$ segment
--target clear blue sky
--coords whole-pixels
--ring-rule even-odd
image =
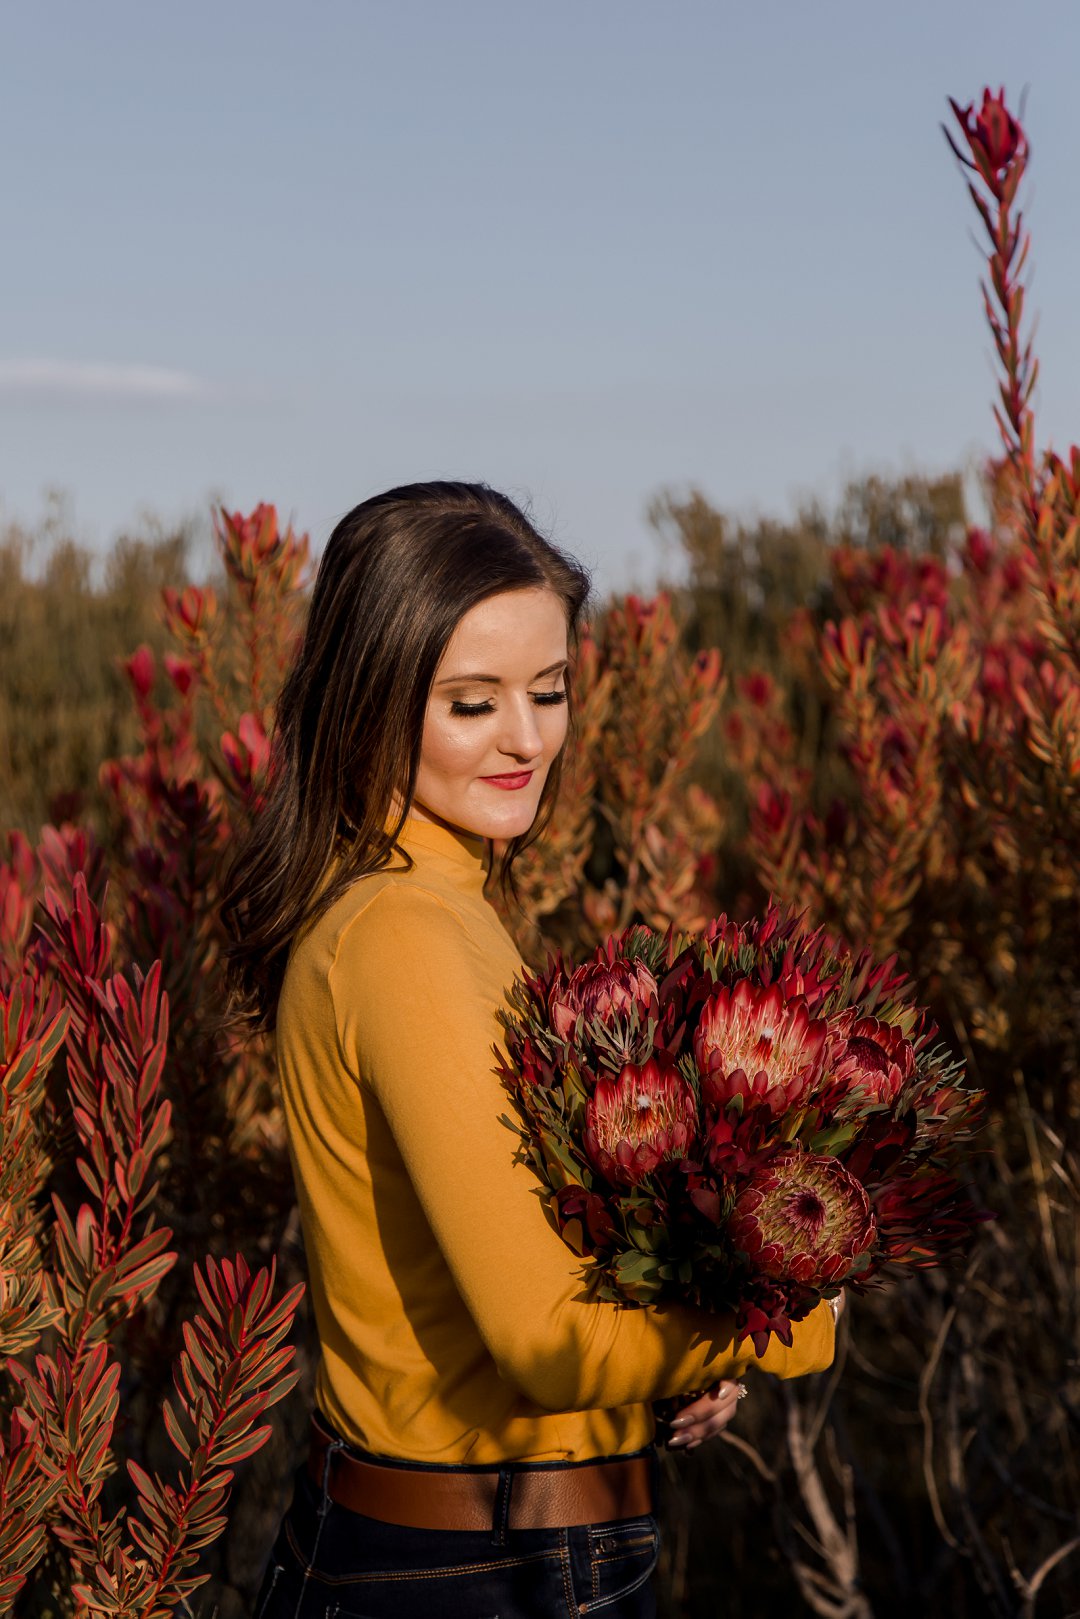
[[[980,316],[971,211],[938,127],[950,92],[967,101],[987,82],[1028,93],[1042,432],[1061,447],[1080,434],[1080,137],[1075,84],[1080,15],[1068,0],[908,0],[902,7],[857,0],[674,0],[453,0],[188,0],[184,5],[59,0],[5,7],[0,29],[0,154],[6,244],[0,267],[0,516],[35,519],[49,484],[71,493],[78,533],[101,548],[146,506],[170,519],[222,498],[244,508],[266,498],[310,530],[316,549],[349,506],[391,483],[432,476],[481,478],[531,501],[539,522],[595,569],[601,587],[649,581],[659,555],[643,517],[650,494],[695,483],[722,507],[782,512],[804,491],[830,496],[846,472],[949,467],[991,446],[989,341]]]

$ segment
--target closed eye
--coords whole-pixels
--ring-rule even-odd
[[[456,700],[451,703],[451,716],[467,716],[487,714],[493,712],[493,704],[489,701],[473,704]],[[535,704],[542,707],[552,706],[566,702],[568,693],[564,690],[530,694]]]

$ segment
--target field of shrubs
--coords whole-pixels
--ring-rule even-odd
[[[982,473],[983,521],[971,523],[961,475],[860,479],[832,510],[811,505],[789,521],[737,522],[698,495],[657,497],[650,516],[671,560],[671,581],[651,599],[616,595],[595,609],[574,673],[579,736],[551,830],[517,865],[528,923],[507,915],[526,960],[585,949],[633,921],[693,928],[719,912],[746,919],[774,896],[854,947],[897,958],[989,1101],[970,1186],[987,1219],[961,1262],[851,1301],[831,1372],[787,1385],[758,1379],[723,1442],[663,1456],[665,1544],[656,1590],[667,1619],[810,1612],[833,1618],[1074,1616],[1080,1608],[1080,455],[1041,447],[1031,401],[1037,366],[1026,332],[1025,134],[999,94],[954,106],[948,129],[985,251],[984,302],[998,364],[995,451]],[[235,830],[260,813],[275,697],[302,622],[313,569],[308,540],[263,504],[250,513],[215,510],[213,575],[193,578],[183,532],[121,540],[95,583],[85,551],[54,533],[42,568],[31,572],[29,537],[11,528],[0,541],[0,1610],[23,1616],[194,1614],[239,1619],[250,1601],[306,1435],[316,1346],[270,1044],[241,1042],[222,1017],[220,881]]]

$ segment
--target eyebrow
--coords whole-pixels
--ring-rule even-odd
[[[481,673],[466,673],[445,678],[435,683],[440,686],[450,684],[480,683],[501,684],[501,678],[493,675]],[[554,673],[568,666],[568,659],[562,659],[538,672],[532,679],[539,679],[546,675]]]

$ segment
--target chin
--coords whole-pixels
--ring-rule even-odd
[[[525,815],[519,814],[513,816],[509,815],[501,817],[493,816],[486,819],[486,824],[481,835],[501,841],[506,841],[520,836],[527,832],[535,819],[535,814]]]
[[[530,829],[536,817],[538,804],[534,802],[530,804],[509,803],[505,806],[491,806],[477,811],[471,819],[478,835],[505,841],[522,835]]]

